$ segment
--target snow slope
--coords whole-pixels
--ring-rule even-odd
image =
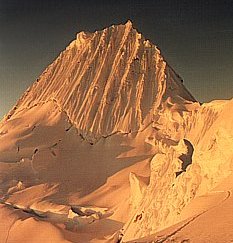
[[[181,79],[163,58],[158,48],[145,38],[133,28],[132,24],[129,20],[125,25],[116,25],[94,33],[81,32],[23,95],[13,108],[0,123],[0,218],[0,242],[120,242],[127,242],[136,239],[134,242],[154,241],[161,230],[166,229],[162,240],[170,240],[170,234],[185,223],[197,217],[204,212],[208,220],[215,216],[215,210],[227,196],[231,201],[230,188],[213,189],[226,178],[231,178],[233,155],[232,139],[233,101],[215,101],[200,105],[185,88]],[[182,233],[175,241],[198,238],[201,243],[211,238],[221,243],[217,230],[210,238],[207,227],[201,227],[204,233],[200,235],[196,224],[194,234],[189,238],[185,227],[178,231]],[[226,200],[226,208],[222,209],[226,214],[232,209]],[[226,241],[232,236],[227,233]],[[227,221],[230,226],[232,221]],[[202,200],[204,194],[206,199]]]
[[[232,187],[233,179],[232,172],[231,175],[221,182],[217,187],[210,191],[206,194],[198,196],[183,210],[182,215],[183,220],[180,222],[153,235],[149,236],[129,242],[145,243],[154,242],[204,242],[208,243],[213,242],[231,242],[233,238],[232,226],[233,222],[232,216],[233,208]]]
[[[192,201],[197,197],[208,193],[232,173],[233,165],[233,145],[232,147],[233,137],[232,129],[233,119],[232,115],[233,107],[233,100],[229,101],[216,101],[208,104],[204,104],[188,115],[183,116],[184,122],[191,121],[191,128],[188,126],[183,140],[179,141],[178,145],[168,146],[163,146],[156,154],[151,161],[151,172],[149,185],[145,188],[141,197],[142,199],[134,215],[126,225],[123,240],[126,241],[138,238],[155,233],[163,229],[187,218],[183,213],[191,202],[193,210],[197,205]],[[208,234],[208,227],[205,233]]]

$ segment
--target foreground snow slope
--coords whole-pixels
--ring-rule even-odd
[[[232,215],[233,209],[233,199],[232,195],[233,185],[233,177],[232,173],[215,188],[210,191],[206,194],[198,196],[183,210],[182,215],[183,220],[176,224],[153,235],[132,241],[128,241],[131,242],[143,243],[156,242],[204,242],[208,243],[213,242],[232,242],[233,237],[233,233],[232,229],[233,221]]]
[[[229,101],[216,101],[208,104],[204,104],[199,108],[191,113],[190,116],[183,116],[184,122],[192,122],[188,126],[183,140],[180,140],[178,146],[161,146],[161,148],[151,160],[151,172],[149,185],[143,190],[140,203],[139,203],[134,215],[125,226],[123,241],[139,238],[148,235],[152,234],[164,228],[186,219],[191,216],[195,217],[197,213],[195,209],[197,205],[193,201],[195,198],[208,193],[222,181],[232,173],[233,165],[233,134],[232,130],[233,118],[232,114],[233,108],[233,100]],[[187,207],[191,207],[193,212],[187,216],[184,213]],[[221,189],[224,198],[230,192]],[[208,227],[202,236],[208,238]],[[216,237],[220,232],[215,232]],[[201,212],[206,210],[200,208]],[[191,202],[193,206],[188,206]],[[217,201],[213,203],[218,205]]]
[[[93,33],[79,33],[77,37],[43,73],[39,78],[24,94],[0,124],[0,191],[1,197],[0,218],[0,242],[120,242],[127,242],[137,238],[136,242],[143,242],[143,237],[151,236],[152,241],[161,230],[178,223],[174,229],[203,213],[222,202],[231,189],[220,188],[217,192],[212,190],[231,174],[233,159],[232,134],[233,115],[233,101],[216,101],[200,105],[184,87],[181,79],[166,62],[157,48],[134,29],[128,21],[125,25],[118,25]],[[203,234],[198,236],[208,240],[208,228],[203,228]],[[215,216],[215,210],[205,214],[208,220]],[[232,209],[226,200],[226,212]],[[182,227],[183,236],[177,242],[188,234]],[[165,233],[165,240],[170,240],[169,233]],[[216,230],[216,242],[220,242]],[[207,200],[202,200],[202,195],[206,195]],[[199,227],[195,226],[196,233]]]

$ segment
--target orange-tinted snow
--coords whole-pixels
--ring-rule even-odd
[[[123,25],[112,26],[94,33],[80,32],[77,37],[43,73],[40,77],[24,94],[15,106],[0,124],[0,194],[1,198],[0,217],[0,242],[94,242],[119,242],[120,237],[125,242],[140,239],[132,242],[181,242],[185,240],[193,242],[227,242],[233,239],[230,229],[233,225],[230,215],[232,211],[231,204],[233,148],[233,100],[225,101],[215,101],[200,105],[185,88],[181,79],[166,62],[157,48],[134,29],[130,21]]]

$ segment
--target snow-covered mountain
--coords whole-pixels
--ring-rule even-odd
[[[198,233],[198,227],[195,222],[226,201],[231,199],[232,184],[223,183],[224,180],[231,181],[233,157],[233,134],[232,130],[233,118],[233,101],[215,101],[200,105],[186,89],[181,78],[166,62],[158,48],[134,29],[130,20],[125,25],[115,25],[94,33],[81,32],[24,94],[0,124],[0,188],[1,198],[0,215],[1,219],[0,228],[0,242],[73,242],[127,242],[138,238],[135,242],[169,242],[172,238],[176,243],[186,239],[197,242],[220,242],[229,240],[233,233],[226,234],[218,239],[218,233],[208,234],[208,228],[203,228],[203,234],[182,235],[183,229],[192,223]],[[209,216],[205,218],[209,222],[213,219]],[[173,238],[179,230],[179,238]],[[233,226],[233,220],[227,224]],[[157,232],[164,231],[162,236]],[[226,210],[231,210],[227,205]]]
[[[180,77],[173,71],[162,57],[159,49],[147,40],[132,27],[132,23],[129,21],[124,25],[112,26],[101,31],[97,31],[94,33],[88,33],[82,32],[78,33],[76,38],[43,73],[35,83],[26,91],[9,116],[13,115],[23,109],[28,109],[40,103],[45,103],[51,100],[55,102],[68,117],[70,121],[84,137],[92,140],[104,136],[108,136],[114,133],[121,132],[129,132],[141,130],[151,122],[154,112],[169,98],[175,97],[193,102],[195,100],[182,84]]]

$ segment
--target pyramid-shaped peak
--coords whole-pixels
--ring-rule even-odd
[[[46,70],[39,79],[21,99],[17,105],[18,109],[32,106],[42,102],[45,103],[51,99],[57,103],[84,137],[89,136],[95,137],[104,136],[120,131],[124,132],[137,131],[143,128],[151,122],[154,113],[166,99],[174,97],[180,97],[184,100],[195,100],[184,87],[179,76],[169,67],[157,48],[152,43],[148,43],[137,31],[132,28],[132,23],[129,19],[124,25],[116,25],[94,33],[80,32],[77,37]]]

